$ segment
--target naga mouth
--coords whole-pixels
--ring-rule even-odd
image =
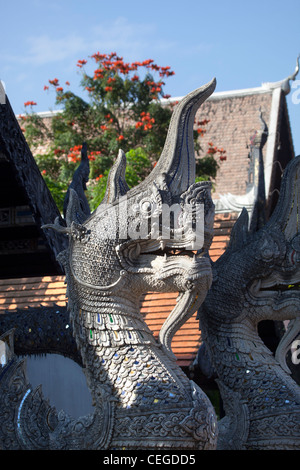
[[[199,254],[196,255],[194,251],[185,249],[178,249],[170,248],[166,247],[165,249],[160,249],[156,251],[146,252],[145,254],[157,256],[169,257],[170,256],[183,256],[191,258],[198,257],[201,255]]]
[[[199,250],[196,252],[187,246],[177,246],[183,244],[174,242],[174,240],[153,240],[142,240],[123,244],[117,247],[117,253],[122,266],[126,269],[133,270],[152,271],[153,267],[164,266],[168,263],[174,265],[176,263],[179,267],[181,264],[183,268],[188,266],[192,263],[197,263],[198,259],[203,257],[203,251]]]
[[[180,245],[172,240],[161,240],[155,241],[142,242],[139,247],[135,247],[134,251],[130,250],[130,252],[135,254],[139,253],[139,256],[150,256],[167,258],[172,257],[178,257],[197,258],[202,256],[202,252],[203,251],[199,250],[196,255],[196,251],[190,248],[190,246],[177,246]]]
[[[300,284],[294,285],[293,284],[285,285],[282,284],[280,285],[275,286],[275,290],[274,287],[272,290],[280,291],[282,292],[296,290],[300,290]],[[261,291],[267,291],[271,289],[265,288],[261,288]]]
[[[300,293],[300,283],[299,279],[291,280],[287,282],[282,280],[264,280],[258,279],[253,282],[249,289],[250,293],[255,297],[262,297],[278,295],[285,294],[296,294]]]

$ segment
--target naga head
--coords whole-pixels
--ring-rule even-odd
[[[248,292],[248,300],[250,304],[258,304],[265,306],[265,310],[271,312],[269,320],[293,320],[300,317],[300,229],[299,223],[300,195],[300,155],[289,163],[282,177],[279,200],[273,213],[269,220],[261,230],[253,236],[259,251],[256,256],[262,264],[261,272],[249,279]]]
[[[212,286],[199,312],[202,326],[213,320],[216,325],[216,317],[219,324],[228,323],[240,323],[245,322],[255,328],[260,321],[265,320],[282,321],[291,319],[288,334],[283,336],[282,343],[286,350],[291,341],[299,332],[300,328],[300,221],[299,217],[300,209],[300,155],[289,163],[283,175],[280,190],[280,194],[276,207],[267,223],[257,231],[249,230],[248,212],[244,208],[232,230],[230,242],[226,251],[216,262],[213,267],[214,279]],[[286,369],[284,356],[280,346],[277,350],[277,357],[281,356],[280,363]]]
[[[87,289],[97,292],[127,294],[134,298],[149,290],[181,292],[203,289],[206,293],[211,283],[211,269],[209,259],[204,256],[212,240],[213,230],[214,207],[210,194],[211,188],[208,182],[195,183],[195,160],[193,138],[193,128],[196,111],[201,104],[215,89],[215,80],[189,94],[179,103],[173,113],[165,145],[159,160],[147,178],[136,187],[129,189],[125,179],[126,161],[125,153],[121,150],[115,163],[110,172],[104,199],[93,213],[84,212],[82,203],[75,186],[70,188],[68,194],[68,204],[65,214],[66,227],[57,224],[44,226],[44,228],[53,228],[69,235],[69,248],[60,255],[65,267],[68,285],[73,284],[75,291],[75,297],[79,298],[78,292]]]

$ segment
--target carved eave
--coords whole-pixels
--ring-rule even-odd
[[[3,95],[4,90],[1,84],[0,93],[2,97],[0,103],[0,155],[3,168],[7,168],[11,176],[13,174],[14,187],[8,188],[8,191],[13,195],[15,191],[24,194],[24,200],[29,206],[40,236],[44,241],[47,250],[54,266],[57,266],[57,273],[62,272],[60,265],[56,262],[56,257],[59,252],[66,247],[67,241],[59,234],[55,234],[41,230],[42,225],[53,222],[57,216],[60,218],[60,213],[42,176],[34,159],[10,104],[8,97]],[[1,200],[1,208],[5,202]]]
[[[262,87],[271,90],[280,88],[286,96],[291,91],[290,82],[295,80],[299,72],[299,64],[300,54],[299,54],[296,60],[296,66],[294,72],[290,75],[282,80],[275,82],[266,82],[262,83]]]

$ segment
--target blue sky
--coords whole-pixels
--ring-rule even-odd
[[[68,79],[72,90],[77,91],[80,79],[76,65],[78,59],[86,59],[95,52],[108,53],[114,51],[128,62],[152,58],[160,66],[170,66],[176,73],[166,81],[165,92],[175,97],[184,95],[215,77],[217,78],[217,92],[261,86],[261,82],[270,82],[283,79],[294,71],[297,56],[300,52],[300,0],[253,0],[249,2],[217,0],[213,1],[191,0],[181,1],[159,0],[143,1],[129,0],[87,0],[83,1],[71,0],[12,0],[0,0],[0,78],[5,84],[7,94],[16,113],[24,112],[24,102],[30,100],[37,101],[36,111],[54,110],[54,94],[42,90],[49,79],[58,78],[63,85]],[[296,155],[300,153],[300,72],[297,87],[291,91],[297,94],[293,102],[291,92],[287,99]]]

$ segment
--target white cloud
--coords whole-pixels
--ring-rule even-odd
[[[65,61],[70,64],[74,65],[74,60],[85,58],[89,55],[95,52],[100,51],[107,53],[113,51],[124,55],[125,60],[136,60],[148,53],[154,55],[156,51],[166,51],[177,46],[175,43],[160,37],[154,24],[140,23],[134,24],[123,17],[119,17],[109,24],[96,24],[85,31],[85,36],[82,29],[77,33],[67,34],[59,37],[57,32],[50,33],[25,38],[23,45],[24,51],[20,57],[12,56],[6,57],[7,61],[39,67],[46,64]]]
[[[154,44],[153,38],[157,37],[156,26],[152,24],[142,23],[130,23],[125,17],[119,17],[110,24],[99,24],[93,27],[91,31],[93,36],[92,49],[106,52],[115,51],[122,54],[126,51],[126,58],[134,60],[138,56],[142,55],[145,50],[151,47],[152,48]]]
[[[86,50],[86,45],[84,39],[79,36],[72,35],[61,38],[52,38],[47,35],[26,38],[29,46],[27,53],[21,60],[24,63],[30,64],[38,66],[51,62],[61,61],[72,58],[79,53],[80,54]]]

